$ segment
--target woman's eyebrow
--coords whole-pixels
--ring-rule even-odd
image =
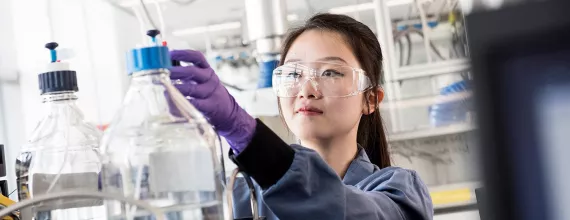
[[[330,57],[326,57],[318,59],[317,61],[337,61],[342,62],[346,64],[348,63],[343,59],[339,57],[333,56],[328,56]]]
[[[290,60],[286,60],[285,63],[298,62],[302,60],[299,59],[288,59]]]
[[[347,63],[345,60],[339,57],[333,56],[328,56],[330,57],[325,57],[315,60],[318,61],[336,61],[340,62]],[[300,59],[290,59],[286,61],[285,62],[285,63],[298,62],[303,60]]]

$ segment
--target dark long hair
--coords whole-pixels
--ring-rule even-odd
[[[316,29],[335,32],[341,35],[354,54],[363,69],[372,82],[373,88],[365,93],[365,100],[368,106],[370,105],[368,97],[373,96],[373,100],[377,100],[377,94],[375,91],[381,87],[379,83],[383,80],[382,67],[382,62],[383,58],[380,45],[374,33],[364,24],[348,16],[324,13],[312,16],[305,24],[297,28],[290,30],[283,42],[281,53],[280,65],[283,65],[286,56],[292,44],[303,32]],[[364,147],[369,157],[371,162],[382,168],[390,166],[391,164],[388,148],[388,144],[383,122],[377,107],[377,103],[373,103],[377,109],[373,113],[362,116],[359,125],[357,135],[357,142]]]

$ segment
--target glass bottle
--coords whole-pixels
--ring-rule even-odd
[[[171,64],[168,48],[164,46],[152,46],[132,50],[128,57],[131,76],[131,82],[121,108],[113,121],[106,130],[101,145],[103,162],[102,185],[105,192],[116,193],[144,201],[163,210],[167,215],[167,220],[223,219],[222,196],[223,192],[221,166],[216,157],[216,135],[202,115],[194,109],[182,107],[173,97],[181,97],[185,103],[191,106],[171,84],[168,68]],[[107,207],[109,219],[153,219],[148,211],[110,201]]]
[[[45,114],[34,129],[27,143],[22,148],[21,153],[16,160],[16,174],[20,200],[48,193],[56,193],[71,190],[98,190],[98,178],[101,168],[98,149],[101,134],[96,127],[86,122],[82,113],[76,105],[77,97],[74,92],[78,92],[76,72],[69,69],[67,64],[58,62],[52,57],[53,63],[48,64],[48,71],[39,75],[40,85],[43,102],[42,109],[45,110]],[[104,209],[103,201],[94,199],[68,199],[59,201],[46,202],[22,211],[22,219],[53,220],[67,220],[100,219],[105,216],[101,214]],[[50,50],[54,51],[58,44],[52,43]]]

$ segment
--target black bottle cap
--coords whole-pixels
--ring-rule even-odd
[[[57,71],[42,73],[38,75],[39,82],[39,86],[42,95],[46,93],[57,92],[69,91],[73,91],[77,92],[78,88],[76,72],[69,70],[64,70],[62,71]]]

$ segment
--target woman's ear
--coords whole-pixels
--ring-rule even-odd
[[[384,93],[383,89],[379,87],[380,88],[374,89],[373,89],[365,93],[365,98],[367,102],[364,103],[362,114],[367,115],[371,114],[375,111],[376,111],[380,103],[383,99],[384,97]]]

